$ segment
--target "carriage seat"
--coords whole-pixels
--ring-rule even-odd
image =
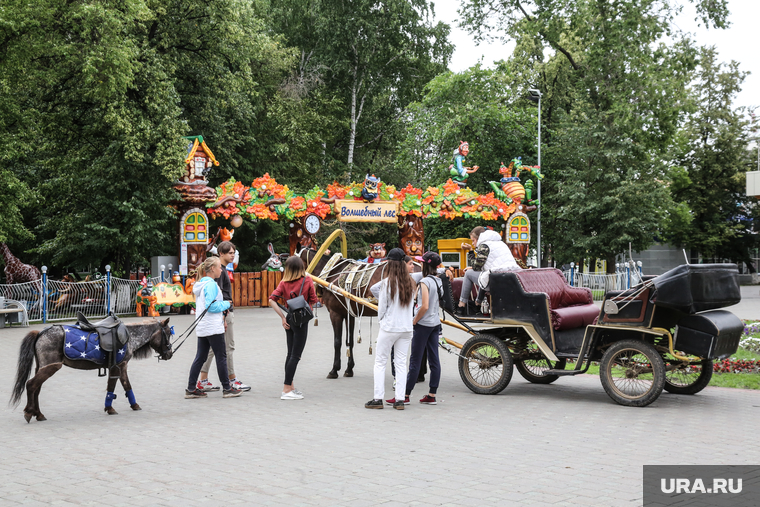
[[[583,327],[597,322],[600,310],[593,302],[591,289],[570,286],[560,270],[552,268],[544,268],[542,269],[531,269],[514,272],[526,293],[545,293],[549,304],[552,327],[558,331]]]
[[[102,320],[92,324],[81,312],[77,312],[77,327],[85,331],[97,332],[100,338],[100,345],[105,351],[109,352],[113,351],[116,345],[124,345],[128,340],[128,334],[125,326],[121,320],[112,313]]]

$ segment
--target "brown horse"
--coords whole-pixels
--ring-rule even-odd
[[[334,361],[332,369],[327,376],[328,380],[338,378],[338,372],[341,368],[341,353],[344,322],[346,329],[346,343],[348,358],[344,377],[352,377],[354,365],[354,331],[356,316],[377,317],[377,312],[369,308],[341,297],[326,289],[319,287],[323,304],[328,310],[334,334]],[[371,297],[370,288],[383,278],[384,268],[384,263],[367,266],[378,266],[370,278],[369,282],[361,287],[354,288],[350,292],[359,297],[367,299]],[[340,277],[358,262],[348,259],[340,259],[323,279],[331,283],[337,283]],[[314,257],[317,251],[305,247],[298,254],[307,267]],[[324,255],[312,273],[319,276],[329,259]],[[415,265],[415,270],[420,271],[419,266]],[[347,311],[351,308],[351,314]]]
[[[35,416],[39,422],[46,420],[39,407],[39,394],[43,383],[65,365],[79,370],[94,370],[100,368],[96,363],[85,360],[70,360],[64,354],[65,331],[62,326],[51,326],[40,332],[35,330],[28,333],[21,343],[14,390],[10,402],[13,406],[18,404],[25,388],[27,392],[27,404],[24,410],[24,417],[28,423]],[[105,411],[110,415],[118,414],[111,406],[116,380],[120,380],[133,410],[141,410],[140,406],[136,403],[127,372],[127,366],[130,358],[143,359],[149,357],[152,349],[159,354],[160,359],[168,360],[172,357],[171,332],[168,318],[162,322],[152,321],[125,325],[129,338],[126,344],[127,350],[121,363],[111,368],[108,381]],[[35,376],[30,379],[32,364],[36,361]]]

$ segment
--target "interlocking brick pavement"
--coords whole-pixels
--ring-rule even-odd
[[[104,414],[105,378],[64,367],[44,385],[39,401],[48,421],[25,423],[21,406],[0,411],[0,505],[202,506],[209,505],[366,506],[418,505],[422,506],[549,505],[637,506],[642,504],[642,464],[759,464],[760,454],[753,435],[760,412],[760,392],[710,387],[694,397],[664,394],[647,408],[625,408],[609,400],[596,376],[566,377],[548,386],[529,384],[516,371],[509,386],[498,396],[478,396],[469,391],[459,377],[455,356],[441,352],[443,372],[437,407],[418,404],[426,389],[419,383],[406,410],[365,410],[362,405],[372,397],[372,356],[368,355],[369,323],[364,322],[363,341],[355,350],[356,365],[354,378],[325,379],[332,364],[332,333],[326,311],[319,311],[320,325],[312,329],[294,382],[306,395],[302,401],[280,401],[286,347],[283,331],[274,312],[265,308],[236,310],[236,361],[240,378],[254,388],[239,398],[223,399],[218,392],[205,399],[184,400],[183,392],[196,345],[191,338],[170,362],[157,364],[155,359],[131,362],[128,370],[141,412],[131,412],[120,387],[114,405],[119,415]],[[9,400],[20,341],[30,328],[0,329],[0,342],[7,354],[0,358],[0,398]],[[192,322],[190,316],[172,316],[172,324],[181,332]],[[445,329],[446,336],[464,343],[465,333]],[[388,372],[387,397],[393,396]]]

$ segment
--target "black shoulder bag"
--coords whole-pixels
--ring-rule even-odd
[[[301,295],[306,277],[304,276],[298,295],[298,296],[287,301],[287,310],[290,324],[299,327],[309,322],[313,317],[313,313],[303,295]]]

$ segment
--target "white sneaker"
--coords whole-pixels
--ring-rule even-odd
[[[303,396],[303,392],[296,388],[294,388],[293,392],[294,392],[298,395]]]
[[[285,393],[284,391],[281,396],[281,400],[298,400],[303,399],[303,395],[298,393],[294,391],[292,391]]]
[[[242,391],[246,392],[251,390],[251,387],[243,383],[236,378],[236,379],[232,380],[231,383],[234,387]]]

